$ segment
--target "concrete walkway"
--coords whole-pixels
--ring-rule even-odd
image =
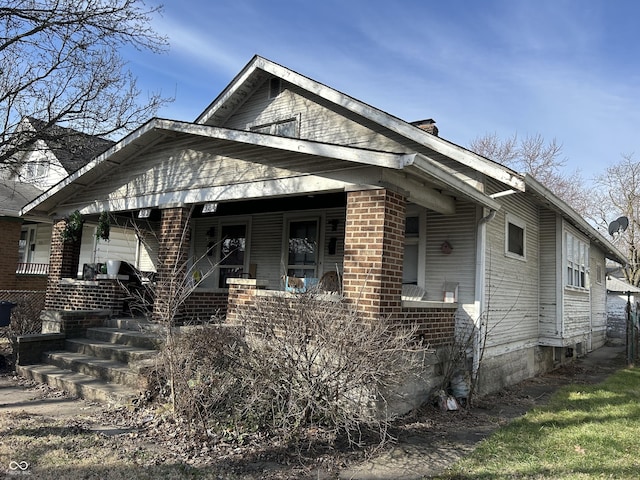
[[[478,443],[492,433],[497,427],[495,423],[489,424],[478,423],[472,431],[457,431],[453,429],[445,435],[424,435],[413,438],[403,438],[390,450],[372,459],[354,467],[343,470],[340,474],[340,479],[347,480],[413,480],[424,479],[442,473],[446,468],[473,451]],[[551,372],[546,376],[537,377],[514,387],[521,391],[522,396],[538,399],[539,403],[544,403],[560,386],[578,381],[585,381],[598,384],[619,368],[626,366],[624,359],[625,346],[604,346],[575,361],[582,373],[575,377],[558,375]],[[507,420],[522,415],[526,410],[519,412],[515,409],[504,413]],[[498,407],[498,415],[504,411]]]

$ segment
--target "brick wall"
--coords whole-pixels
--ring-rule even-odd
[[[157,321],[173,320],[179,322],[185,317],[184,305],[176,305],[178,297],[184,294],[186,272],[190,243],[190,221],[191,209],[186,207],[178,207],[162,210],[159,234],[158,261],[156,291],[156,298],[154,304],[153,318]]]
[[[36,290],[44,292],[47,287],[48,277],[45,275],[16,275],[16,290]]]
[[[455,330],[455,315],[457,310],[457,306],[422,306],[420,307],[405,307],[402,309],[403,313],[403,322],[409,325],[416,324],[418,328],[417,335],[427,343],[434,347],[450,344],[454,338]]]
[[[364,319],[375,320],[383,317],[402,318],[401,299],[406,201],[402,195],[383,189],[352,192],[348,192],[347,199],[343,288],[345,297],[354,304]]]
[[[214,318],[222,318],[227,314],[228,296],[227,292],[196,292],[191,293],[184,305],[184,314],[189,319],[197,322],[208,321]]]
[[[20,237],[22,223],[22,219],[4,217],[0,219],[0,228],[2,232],[0,236],[0,252],[3,252],[0,256],[0,289],[16,289],[16,270],[19,259],[19,253],[18,248]]]
[[[50,310],[67,310],[71,311],[84,310],[110,310],[113,315],[120,315],[123,310],[123,302],[125,294],[117,282],[113,280],[103,280],[93,281],[71,280],[60,280],[57,284],[50,284],[47,293],[45,305],[45,309]]]

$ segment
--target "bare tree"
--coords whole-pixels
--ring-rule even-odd
[[[568,173],[563,170],[566,166],[567,160],[562,157],[562,146],[555,138],[548,142],[539,134],[518,139],[517,134],[502,140],[495,133],[484,135],[473,140],[470,145],[470,149],[477,153],[519,172],[529,174],[548,188],[556,195],[570,205],[579,213],[585,215],[590,209],[590,198],[584,182],[578,170]]]
[[[594,179],[597,188],[594,189],[593,194],[597,200],[594,204],[593,219],[600,229],[608,232],[609,223],[622,216],[626,216],[628,220],[628,228],[623,232],[613,232],[612,241],[619,249],[626,253],[630,263],[623,270],[625,278],[629,283],[640,287],[640,162],[635,160],[633,154],[624,154],[619,162],[606,168],[605,172]]]
[[[136,85],[136,80],[119,51],[127,47],[159,53],[167,47],[167,41],[150,27],[151,16],[160,11],[160,7],[147,7],[142,0],[5,0],[0,7],[0,118],[2,133],[0,137],[0,168],[7,169],[22,151],[28,150],[44,135],[68,135],[71,128],[94,136],[106,137],[130,131],[155,114],[159,106],[168,101],[158,93],[150,93],[144,102],[139,102],[140,92]],[[35,118],[42,123],[42,129],[20,128],[20,122],[27,117]],[[51,129],[55,124],[68,129]]]

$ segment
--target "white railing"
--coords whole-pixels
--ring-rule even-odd
[[[49,271],[49,264],[45,263],[18,263],[17,265],[16,274],[31,275],[48,275]]]

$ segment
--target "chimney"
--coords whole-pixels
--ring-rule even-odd
[[[411,122],[411,125],[415,126],[435,136],[438,136],[438,129],[435,124],[435,120],[431,119],[422,120],[413,122]]]

